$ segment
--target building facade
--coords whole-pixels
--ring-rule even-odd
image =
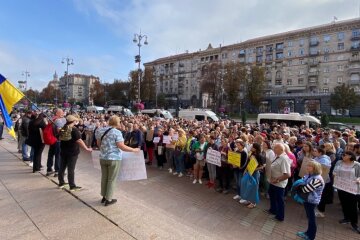
[[[329,97],[335,87],[344,83],[353,87],[355,91],[360,93],[360,18],[340,21],[303,29],[251,39],[237,44],[215,47],[210,44],[206,50],[166,57],[144,64],[145,66],[153,68],[157,84],[157,91],[171,97],[175,97],[185,105],[200,105],[202,96],[200,86],[202,79],[202,71],[205,65],[215,62],[222,66],[228,62],[239,62],[250,65],[257,65],[264,68],[266,81],[264,92],[264,99],[260,107],[259,112],[281,112],[283,108],[289,108],[293,111],[302,112],[308,112],[325,111],[330,113]],[[360,115],[360,111],[353,109],[354,115]],[[244,92],[240,92],[240,98],[244,98]]]
[[[95,82],[95,81],[99,81],[99,78],[91,75],[75,74],[69,74],[68,77],[65,73],[65,75],[61,77],[59,82],[59,86],[63,95],[68,97],[68,100],[72,99],[76,102],[81,102],[87,105],[92,105],[91,92],[92,87]]]

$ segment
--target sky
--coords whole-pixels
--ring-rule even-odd
[[[336,16],[339,21],[359,17],[359,0],[184,0],[180,1],[170,0],[33,0],[0,0],[0,73],[14,83],[25,79],[24,72],[29,71],[28,87],[40,90],[48,85],[55,71],[62,76],[66,70],[66,64],[61,63],[63,58],[73,58],[74,65],[69,66],[69,73],[76,73],[99,76],[102,82],[111,82],[115,79],[127,80],[129,72],[137,68],[134,58],[138,51],[137,45],[133,43],[134,33],[140,33],[147,35],[149,44],[141,47],[142,62],[148,62],[166,56],[206,49],[209,43],[214,47],[236,43],[257,37],[328,23]]]

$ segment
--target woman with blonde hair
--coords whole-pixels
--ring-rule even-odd
[[[301,194],[305,196],[304,206],[306,214],[308,221],[308,226],[307,231],[303,232],[298,232],[296,235],[304,239],[315,240],[317,228],[316,224],[315,209],[318,204],[319,204],[324,186],[324,181],[321,175],[322,171],[321,164],[315,161],[309,161],[306,166],[307,170],[307,175],[305,175],[303,179],[305,183],[300,189]]]
[[[96,134],[97,143],[100,149],[100,161],[102,177],[101,178],[101,192],[102,198],[101,203],[103,203],[107,206],[113,204],[117,202],[117,200],[112,198],[118,173],[119,173],[122,157],[122,151],[131,152],[136,152],[140,151],[140,148],[132,148],[125,145],[123,136],[120,130],[117,129],[120,127],[120,118],[115,115],[109,118],[109,126],[105,128],[100,129]]]

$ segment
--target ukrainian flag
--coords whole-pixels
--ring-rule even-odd
[[[0,73],[0,110],[2,113],[3,120],[5,125],[8,130],[9,134],[15,138],[16,138],[16,136],[11,118],[9,114],[11,111],[14,105],[24,97],[24,94],[20,91],[9,81],[3,76]]]

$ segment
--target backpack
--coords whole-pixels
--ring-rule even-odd
[[[61,129],[59,133],[59,140],[62,141],[68,141],[72,139],[72,127],[68,126],[70,125],[66,125],[62,128]]]
[[[56,143],[57,141],[57,139],[54,133],[54,127],[53,123],[49,122],[45,127],[43,130],[43,139],[45,144],[48,145],[52,145]]]

